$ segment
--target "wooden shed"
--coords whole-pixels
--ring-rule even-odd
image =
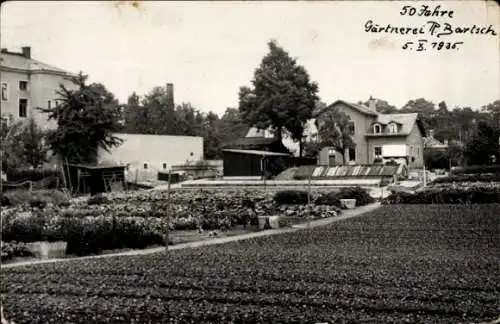
[[[251,176],[258,176],[271,175],[273,176],[278,174],[293,164],[293,157],[289,154],[265,151],[253,150],[224,149],[223,152],[223,161],[224,177]]]
[[[67,178],[69,181],[68,185],[73,193],[77,193],[82,194],[89,193],[93,195],[104,192],[117,191],[125,189],[125,175],[124,177],[125,166],[120,165],[100,164],[69,164],[66,170]]]

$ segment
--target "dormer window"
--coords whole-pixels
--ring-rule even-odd
[[[380,124],[377,124],[373,125],[373,132],[376,134],[380,134],[382,132],[382,128]]]
[[[388,132],[391,133],[397,133],[398,131],[398,125],[395,123],[390,123],[388,126]]]

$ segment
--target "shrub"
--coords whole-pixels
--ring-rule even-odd
[[[338,197],[338,193],[337,191],[334,191],[323,194],[316,199],[315,204],[318,205],[328,205],[332,206],[341,207],[340,199]]]
[[[338,207],[342,207],[339,199],[356,199],[356,206],[363,206],[374,202],[374,199],[370,196],[366,190],[360,187],[350,187],[348,188],[343,188],[338,191],[332,191],[328,193],[322,195],[317,198],[315,203],[318,205],[330,205]]]
[[[99,194],[90,197],[87,202],[88,205],[99,205],[106,204],[110,203],[110,200],[106,197],[101,194]]]
[[[24,169],[20,168],[18,169],[12,169],[7,172],[7,178],[9,182],[14,182],[31,181],[36,182],[44,179],[49,178],[59,179],[59,184],[63,183],[61,180],[61,174],[59,170],[41,168],[35,169]],[[58,181],[52,181],[48,183],[50,189],[55,189]]]
[[[4,193],[5,197],[9,200],[10,204],[15,206],[22,205],[30,205],[33,207],[39,207],[44,208],[47,204],[60,205],[69,203],[69,198],[66,194],[61,191],[54,189],[46,189],[44,190],[34,190],[30,192],[29,190],[14,190]]]
[[[455,175],[464,174],[500,174],[500,165],[477,165],[473,166],[469,166],[465,167],[454,168],[451,170],[451,174]]]
[[[344,188],[340,190],[338,197],[340,199],[356,199],[356,205],[359,206],[363,206],[374,202],[374,200],[369,194],[366,190],[360,187],[353,187],[349,188]]]
[[[1,205],[2,206],[10,206],[12,205],[8,197],[6,196],[2,193],[0,193]]]
[[[97,219],[90,222],[80,219],[66,219],[63,221],[62,230],[67,242],[67,253],[81,256],[94,254],[98,254],[104,250],[109,250],[127,248],[136,248],[141,249],[153,245],[164,245],[164,240],[162,234],[151,231],[145,226],[133,220],[119,219],[112,221],[104,219]]]
[[[428,189],[414,193],[396,192],[391,193],[387,198],[382,201],[383,204],[479,204],[500,203],[500,188],[496,187],[473,187],[469,188],[463,187],[461,188],[446,188]]]
[[[500,182],[500,174],[486,175],[488,174],[459,174],[455,175],[452,175],[445,177],[438,178],[433,181],[433,183],[442,183],[465,182]]]
[[[283,190],[285,191],[280,191],[275,194],[274,198],[274,202],[279,205],[288,204],[307,204],[308,202],[308,196],[307,192],[303,191],[295,190]]]
[[[1,260],[2,262],[10,260],[14,258],[15,257],[30,257],[34,256],[34,255],[27,246],[27,245],[21,242],[5,242],[1,241]]]

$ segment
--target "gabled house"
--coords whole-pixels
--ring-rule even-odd
[[[60,84],[65,85],[69,90],[76,87],[69,79],[76,74],[58,68],[39,61],[32,58],[31,47],[22,47],[22,52],[11,52],[6,49],[2,49],[0,53],[1,95],[1,113],[2,121],[8,123],[14,121],[32,118],[43,128],[55,128],[57,123],[53,120],[48,121],[47,115],[37,110],[36,107],[47,108],[58,106],[60,97],[57,93]]]
[[[406,164],[410,167],[422,167],[424,163],[423,155],[425,131],[424,127],[417,113],[387,114],[378,113],[375,108],[376,100],[371,100],[369,107],[340,100],[337,100],[322,110],[315,113],[316,117],[331,109],[338,109],[350,117],[351,123],[349,131],[355,144],[355,148],[347,149],[344,153],[345,163],[354,164],[371,164],[379,162],[398,161]],[[331,148],[325,148],[320,154],[318,164],[343,164],[342,156]],[[308,141],[320,141],[314,119],[307,122],[304,139]],[[292,151],[298,152],[298,143],[294,142],[289,139],[284,138],[283,143]],[[253,128],[248,132],[247,137],[255,137],[259,135],[263,137],[270,136],[265,133],[268,131],[259,131]]]

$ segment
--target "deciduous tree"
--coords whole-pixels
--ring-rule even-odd
[[[268,42],[269,52],[263,59],[260,65],[256,70],[252,82],[252,87],[241,87],[239,94],[239,109],[243,118],[248,125],[263,129],[271,128],[277,138],[282,141],[282,133],[286,128],[294,140],[302,142],[305,123],[311,118],[318,98],[318,87],[316,83],[310,81],[310,77],[305,68],[297,64],[296,60],[290,57],[288,53],[274,41]]]
[[[351,121],[349,116],[338,109],[332,109],[326,111],[317,118],[316,123],[320,140],[323,147],[328,146],[333,148],[342,155],[343,163],[345,163],[345,151],[356,146],[351,136],[350,129],[350,123]]]

